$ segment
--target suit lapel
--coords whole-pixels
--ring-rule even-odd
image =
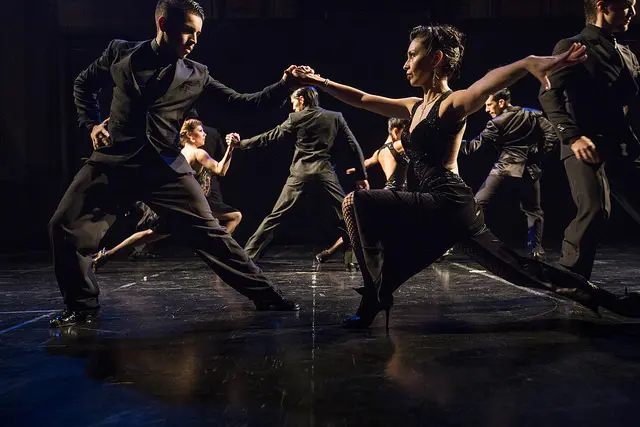
[[[182,84],[187,81],[193,72],[192,68],[186,64],[184,60],[177,60],[176,67],[173,79],[170,85],[165,94],[160,97],[158,101],[162,100]]]
[[[120,81],[122,88],[126,86],[129,81],[134,88],[135,88],[137,95],[141,95],[140,88],[135,78],[132,67],[132,55],[140,49],[145,43],[151,42],[148,40],[139,43],[132,48],[127,52],[123,56],[120,60],[112,66],[112,74],[116,83]]]

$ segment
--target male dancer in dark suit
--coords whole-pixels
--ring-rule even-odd
[[[242,141],[238,134],[227,134],[227,142],[237,144],[239,148],[246,149],[256,146],[263,146],[291,134],[296,138],[295,151],[290,168],[290,174],[272,211],[264,220],[245,246],[245,251],[254,261],[260,259],[272,241],[283,217],[290,213],[310,186],[318,185],[329,198],[335,214],[333,219],[342,237],[347,236],[342,213],[342,201],[346,198],[333,167],[331,153],[336,137],[341,133],[350,145],[351,163],[356,169],[355,176],[357,188],[369,188],[361,149],[341,113],[325,110],[320,107],[316,89],[312,87],[303,87],[294,91],[290,97],[294,112],[280,125],[269,131]]]
[[[462,142],[461,153],[468,154],[476,151],[485,143],[492,144],[499,153],[499,157],[475,197],[486,215],[491,205],[491,199],[498,191],[509,190],[518,192],[520,202],[520,207],[527,219],[528,231],[527,246],[531,256],[537,259],[544,259],[545,253],[542,244],[544,214],[541,205],[540,178],[542,173],[541,160],[546,147],[551,147],[559,141],[552,126],[539,110],[530,109],[512,105],[510,91],[506,88],[490,96],[485,103],[485,110],[492,118],[481,133],[475,139]]]
[[[287,70],[281,81],[255,94],[239,94],[211,77],[206,66],[185,58],[196,45],[202,28],[204,16],[202,7],[194,0],[159,0],[155,13],[157,34],[155,39],[142,42],[112,40],[102,55],[75,79],[74,96],[81,125],[90,131],[95,151],[70,184],[49,224],[49,229],[53,250],[55,271],[66,309],[51,320],[51,327],[57,327],[82,322],[97,314],[99,289],[91,267],[91,255],[114,220],[114,214],[118,206],[129,206],[139,199],[147,204],[165,220],[173,233],[184,237],[198,255],[229,285],[253,301],[258,309],[298,310],[299,306],[282,295],[213,216],[203,193],[178,145],[180,127],[184,116],[200,95],[232,105],[245,104],[257,106],[284,98],[297,72],[293,66]],[[97,97],[103,85],[114,85],[109,119],[101,122]]]
[[[598,241],[610,212],[610,191],[632,217],[640,224],[640,199],[637,195],[640,172],[637,160],[640,153],[638,140],[631,127],[627,114],[637,101],[640,79],[640,66],[636,57],[627,46],[618,43],[616,37],[625,32],[636,13],[634,0],[585,0],[586,27],[580,34],[557,43],[553,53],[565,52],[574,41],[586,45],[587,60],[581,64],[560,70],[550,76],[551,90],[542,91],[539,98],[545,112],[558,131],[561,141],[561,153],[577,212],[576,216],[565,231],[560,264],[585,277],[590,279]]]

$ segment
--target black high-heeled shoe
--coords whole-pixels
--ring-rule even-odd
[[[373,298],[367,298],[364,292],[364,288],[354,289],[363,296],[358,309],[355,315],[342,321],[342,327],[349,329],[366,329],[372,324],[377,314],[384,310],[385,313],[385,327],[388,332],[389,328],[390,311],[394,303],[392,294],[379,301]]]
[[[315,255],[315,258],[318,263],[324,263],[329,260],[329,258],[333,255],[326,250],[324,250],[319,253]]]

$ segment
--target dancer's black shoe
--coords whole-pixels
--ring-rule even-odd
[[[452,255],[453,255],[454,251],[453,248],[454,247],[450,248],[441,255],[437,260],[437,262],[441,262],[445,260],[448,257]]]
[[[315,255],[315,258],[318,263],[324,263],[330,259],[330,258],[333,254],[328,252],[327,250],[324,250],[319,253]]]
[[[354,253],[352,249],[351,248],[344,250],[343,259],[344,265],[346,269],[355,269],[358,267],[358,263]]]
[[[393,296],[390,295],[381,299],[380,301],[373,297],[367,297],[363,288],[354,289],[363,296],[358,309],[355,315],[342,321],[342,327],[349,329],[367,329],[373,322],[375,318],[381,311],[385,311],[385,325],[387,332],[389,329],[390,311],[393,306]]]
[[[621,296],[617,296],[606,291],[602,291],[601,296],[601,306],[617,314],[627,317],[636,318],[640,317],[640,294],[636,292],[629,292],[625,287],[625,293]]]
[[[273,298],[262,300],[253,300],[257,311],[300,311],[300,305],[292,300],[287,299],[284,295],[280,290],[276,290]]]
[[[50,320],[50,328],[56,328],[78,324],[88,324],[97,321],[99,313],[99,309],[83,310],[72,310],[66,309],[62,312],[57,314],[52,318]]]
[[[540,248],[536,248],[529,253],[529,256],[534,259],[538,261],[546,261],[546,254],[543,248],[539,247]]]

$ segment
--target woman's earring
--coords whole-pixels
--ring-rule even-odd
[[[439,80],[439,78],[436,71],[433,72],[432,81],[433,87],[436,87]]]

